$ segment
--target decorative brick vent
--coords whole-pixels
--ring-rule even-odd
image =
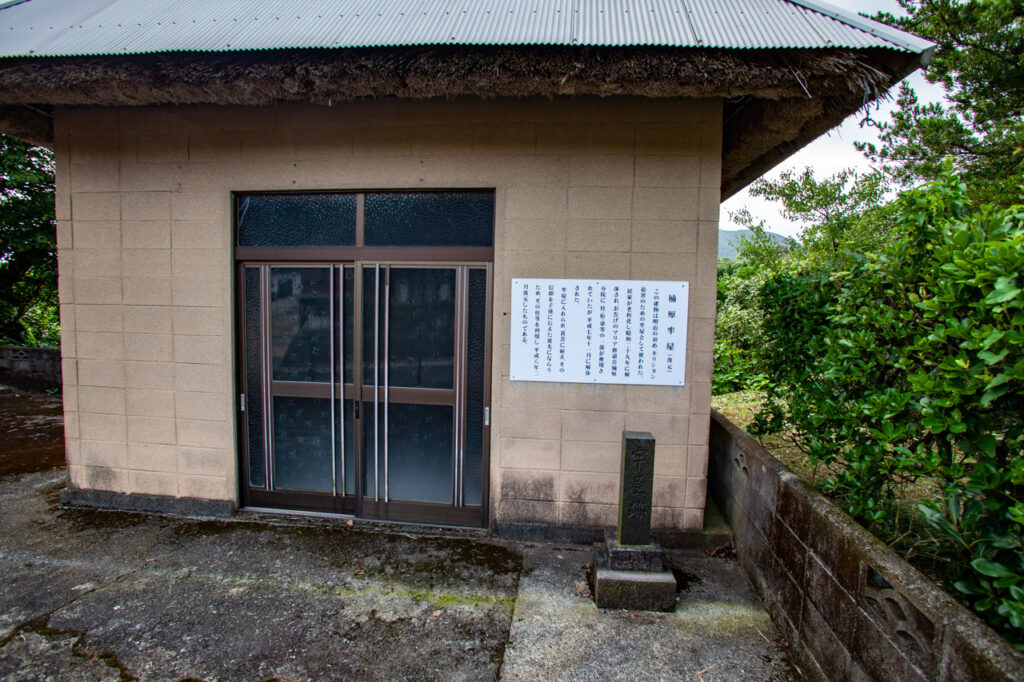
[[[799,666],[811,679],[840,680],[958,681],[963,680],[1009,681],[1024,679],[1024,656],[926,577],[886,547],[830,501],[814,491],[749,436],[718,412],[712,409],[710,437],[709,491],[733,528],[739,557],[773,619],[792,642]]]
[[[8,346],[0,346],[0,383],[28,390],[43,390],[61,387],[61,358],[59,349]]]

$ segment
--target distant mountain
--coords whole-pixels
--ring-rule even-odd
[[[753,234],[750,230],[744,229],[737,230],[719,230],[718,255],[718,259],[727,258],[732,259],[736,258],[738,245],[744,237],[748,237]],[[777,242],[782,243],[786,242],[789,238],[783,235],[771,232],[765,233]]]

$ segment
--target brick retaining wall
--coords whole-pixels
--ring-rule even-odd
[[[772,617],[791,642],[801,669],[812,679],[837,680],[961,681],[966,680],[1007,681],[1024,679],[1024,656],[935,584],[884,545],[823,496],[813,491],[749,436],[718,412],[712,409],[710,439],[709,490],[733,528],[739,558]]]
[[[43,390],[61,387],[61,362],[60,349],[10,346],[0,346],[0,383],[27,390]]]

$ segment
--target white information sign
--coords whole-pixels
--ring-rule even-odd
[[[684,386],[689,282],[618,280],[542,279],[513,278],[511,298],[510,379],[514,381],[534,381]]]

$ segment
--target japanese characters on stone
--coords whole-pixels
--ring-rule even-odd
[[[550,279],[513,278],[512,283],[512,319],[520,322],[512,327],[511,338],[510,379],[514,381],[539,381],[684,386],[688,301],[688,283],[669,281]]]

